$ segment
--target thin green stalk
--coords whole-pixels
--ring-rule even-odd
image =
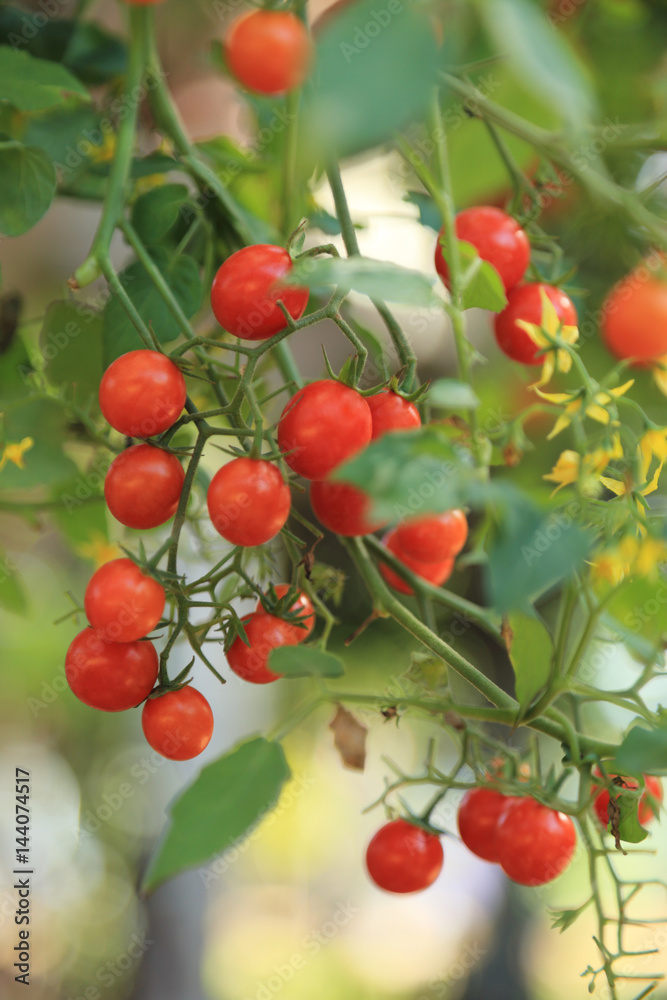
[[[134,146],[139,104],[134,92],[143,92],[141,85],[144,68],[143,59],[146,35],[154,15],[153,9],[133,4],[129,9],[129,27],[130,41],[127,73],[124,88],[125,98],[125,116],[121,118],[116,136],[116,145],[107,183],[106,194],[101,217],[91,249],[86,259],[75,272],[73,281],[79,289],[88,285],[104,272],[100,262],[107,255],[116,226],[124,211],[127,185]]]

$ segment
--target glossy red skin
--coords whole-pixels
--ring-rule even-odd
[[[127,710],[138,705],[148,697],[156,682],[159,664],[156,650],[150,641],[119,643],[107,641],[103,634],[91,628],[85,628],[73,640],[66,654],[65,669],[68,683],[75,696],[86,705],[102,711],[114,712]]]
[[[477,250],[480,257],[491,264],[498,271],[506,291],[510,289],[521,280],[530,262],[530,245],[527,235],[514,219],[502,210],[492,206],[477,206],[465,210],[456,215],[455,226],[458,239],[472,244]],[[449,269],[442,252],[442,248],[438,240],[435,251],[435,267],[445,286],[449,288]],[[441,229],[439,239],[444,234]]]
[[[369,534],[384,526],[385,522],[370,521],[368,517],[371,502],[367,495],[351,484],[326,481],[316,481],[311,484],[310,499],[312,509],[320,523],[329,530],[339,535],[351,537]]]
[[[411,558],[423,563],[442,562],[457,556],[465,545],[468,534],[468,524],[465,514],[459,508],[440,514],[408,519],[395,527],[395,544],[402,553]]]
[[[496,837],[496,848],[499,862],[509,878],[522,885],[536,886],[548,883],[558,877],[567,867],[573,856],[576,845],[576,834],[573,822],[567,815],[548,808],[530,797],[511,800],[498,822]]]
[[[85,591],[84,604],[87,617],[93,628],[103,632],[106,639],[113,642],[129,642],[142,638],[153,630],[162,617],[165,603],[165,590],[157,581],[146,575],[129,558],[119,558],[104,564],[92,576]]]
[[[290,490],[276,465],[262,459],[237,458],[220,468],[211,481],[207,496],[209,514],[214,527],[226,540],[235,545],[254,546],[266,543],[280,531],[288,518],[291,504]]]
[[[222,264],[214,278],[211,291],[211,303],[216,319],[224,329],[233,335],[246,340],[264,340],[285,329],[286,325],[285,317],[276,303],[280,300],[294,319],[299,319],[305,311],[309,296],[308,289],[279,283],[293,268],[289,253],[282,247],[265,244],[259,244],[242,248],[233,254]]]
[[[458,826],[461,839],[468,849],[477,856],[489,862],[498,862],[498,857],[496,841],[498,822],[512,799],[493,789],[480,787],[469,790],[462,799],[458,813]]]
[[[301,85],[308,75],[312,57],[312,47],[307,30],[302,21],[291,12],[283,11],[255,10],[240,17],[232,26],[224,42],[224,50],[227,63],[232,73],[241,84],[250,90],[263,94],[276,95],[289,91]]]
[[[537,356],[541,349],[532,339],[528,333],[516,324],[518,320],[541,326],[543,307],[541,292],[543,290],[552,303],[562,324],[568,326],[576,326],[578,322],[577,312],[569,296],[559,288],[542,283],[526,283],[512,290],[508,295],[508,304],[504,310],[495,316],[494,329],[496,340],[501,350],[511,359],[524,364],[538,366],[543,363],[543,355]]]
[[[372,439],[374,440],[388,432],[400,430],[410,430],[421,426],[421,417],[416,406],[391,390],[384,390],[373,396],[365,397],[372,414]]]
[[[176,691],[171,691],[146,701],[142,713],[142,728],[147,741],[154,750],[165,758],[180,761],[191,759],[201,754],[210,741],[214,726],[213,714],[207,699],[198,691],[189,685]]]
[[[314,607],[307,594],[301,591],[290,608],[291,612],[299,614],[299,624],[285,621],[284,624],[289,627],[290,633],[294,635],[298,644],[310,636],[314,628],[316,619]],[[285,596],[291,587],[287,584],[276,584],[274,589],[279,599]],[[257,602],[256,612],[264,611],[261,601]]]
[[[131,528],[146,530],[161,525],[175,515],[184,482],[184,471],[177,457],[161,449],[148,444],[142,443],[128,448],[116,457],[107,471],[104,487],[105,500],[112,515],[123,524]]]
[[[635,359],[639,367],[667,355],[667,283],[653,277],[643,280],[637,275],[631,273],[611,290],[602,307],[601,331],[604,342],[610,352],[620,359]]]
[[[383,544],[391,552],[410,570],[430,583],[440,587],[450,576],[454,566],[454,558],[449,558],[440,562],[427,563],[412,559],[397,545],[396,536],[396,529],[392,529],[383,537]],[[399,592],[408,596],[413,596],[414,592],[407,582],[402,579],[388,566],[379,561],[379,568],[382,576],[391,587]]]
[[[145,438],[164,432],[175,423],[184,408],[186,397],[186,385],[181,371],[170,359],[157,351],[137,350],[121,356],[111,364],[102,377],[99,393],[100,407],[105,418],[114,429],[130,437]]]
[[[371,439],[372,425],[371,413],[366,399],[354,390],[331,378],[311,383],[298,391],[287,404],[278,423],[278,444],[290,469],[307,479],[316,480],[325,479],[336,467],[366,446]]]
[[[435,835],[403,819],[396,819],[386,824],[377,831],[369,843],[366,854],[366,864],[369,875],[379,888],[395,893],[407,893],[423,890],[432,884],[441,872],[444,856],[440,839]]]
[[[647,793],[662,804],[664,794],[662,782],[656,776],[644,775],[646,789],[639,799],[638,812],[638,818],[641,825],[645,825],[655,818],[655,814],[648,799]],[[594,799],[594,807],[599,823],[604,829],[608,829],[609,819],[608,809],[610,798],[609,791],[604,787]],[[637,789],[640,785],[634,778],[624,778],[625,785],[631,789]],[[619,787],[618,795],[622,791]],[[616,775],[610,775],[611,779]]]
[[[246,681],[256,684],[265,684],[278,680],[280,676],[269,670],[267,666],[268,656],[273,649],[286,645],[297,645],[301,640],[297,628],[285,621],[262,610],[256,611],[242,619],[250,646],[246,645],[241,638],[237,636],[227,654],[228,663],[233,672]]]

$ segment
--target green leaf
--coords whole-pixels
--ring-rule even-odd
[[[423,118],[432,95],[441,58],[428,11],[396,0],[379,5],[373,0],[363,0],[344,8],[322,28],[318,39],[311,87],[305,96],[303,133],[312,156],[337,154],[341,156],[377,146],[412,121]]]
[[[521,710],[519,715],[523,715],[534,699],[545,687],[549,679],[553,649],[551,637],[544,624],[538,617],[520,613],[515,613],[509,616],[509,622],[513,635],[509,654],[515,676],[515,694]]]
[[[189,197],[189,192],[186,186],[181,184],[165,184],[157,187],[139,197],[132,208],[132,224],[145,245],[150,245],[158,242],[170,231],[177,221],[183,206]]]
[[[144,889],[150,891],[169,878],[183,871],[205,863],[223,852],[255,827],[275,805],[284,784],[291,775],[281,745],[260,736],[235,747],[232,751],[205,767],[193,784],[182,793],[171,806],[169,827],[156,855],[152,860],[143,882]]]
[[[122,39],[109,33],[98,25],[88,21],[71,21],[72,31],[62,61],[64,65],[78,78],[88,85],[99,85],[124,74],[127,66],[127,49]]]
[[[645,773],[658,774],[667,774],[667,723],[661,727],[651,730],[638,725],[634,726],[626,735],[616,753],[613,768],[622,774],[640,776]]]
[[[495,0],[494,4],[485,0],[477,0],[477,7],[489,34],[494,40],[501,54],[509,57],[508,61],[517,74],[538,94],[544,97],[573,123],[581,125],[591,116],[594,100],[588,80],[563,35],[550,24],[542,11],[528,0]]]
[[[562,512],[547,512],[524,497],[505,506],[500,527],[489,551],[487,585],[490,602],[501,614],[520,609],[530,615],[534,599],[560,580],[567,579],[581,566],[592,545],[592,535],[578,526],[569,514]]]
[[[461,269],[462,303],[463,309],[476,308],[481,308],[496,312],[502,311],[507,304],[507,299],[502,281],[498,272],[491,264],[481,259],[474,245],[462,240],[457,240]],[[440,244],[443,255],[447,260],[446,248],[441,239]]]
[[[397,432],[383,436],[373,442],[358,456],[343,464],[332,473],[332,479],[350,482],[364,490],[373,500],[373,515],[380,519],[395,520],[414,513],[440,512],[458,506],[467,483],[474,473],[468,453],[452,444],[439,427],[431,426],[408,432]]]
[[[665,577],[661,574],[654,580],[639,576],[632,576],[627,579],[610,600],[606,609],[619,623],[632,633],[653,642],[659,641],[667,632],[667,603],[665,599]]]
[[[56,188],[56,177],[52,163],[44,151],[36,147],[28,147],[17,141],[0,142],[0,231],[8,236],[17,236],[27,231],[43,217],[52,202]]]
[[[32,57],[26,53],[17,51],[7,46],[0,46],[0,98],[22,111],[38,111],[63,103],[73,96],[87,102],[91,99],[87,89],[66,69],[57,63]]]
[[[327,677],[340,677],[345,673],[342,661],[336,656],[313,647],[301,646],[286,646],[277,648],[271,651],[268,662],[269,669],[283,677],[304,677],[308,676]]]
[[[344,258],[298,259],[290,276],[290,283],[301,285],[318,290],[325,286],[334,286],[345,292],[353,290],[377,299],[417,306],[439,306],[441,302],[434,293],[432,280],[421,272],[390,263],[359,257]]]
[[[28,604],[25,593],[19,578],[17,568],[4,551],[0,549],[0,607],[19,615],[24,615],[28,609]]]
[[[427,226],[437,232],[439,231],[443,223],[442,215],[439,208],[434,200],[428,195],[422,192],[416,191],[408,191],[405,195],[403,200],[409,203],[416,205],[419,211],[419,220],[422,225]]]
[[[179,337],[180,328],[141,263],[135,262],[123,271],[120,277],[128,295],[146,324],[151,326],[160,343],[167,343]],[[192,317],[200,308],[202,297],[202,288],[198,265],[192,257],[185,255],[170,259],[164,250],[157,248],[151,252],[154,261],[163,274],[172,292],[188,317]],[[103,347],[105,367],[123,353],[145,346],[127,315],[120,301],[113,294],[105,309]]]
[[[427,401],[430,406],[453,410],[458,409],[474,409],[480,406],[480,401],[469,384],[453,379],[442,378],[432,383],[428,392]]]
[[[101,314],[93,311],[87,304],[70,301],[55,301],[49,306],[46,313],[40,339],[41,352],[45,362],[45,373],[50,383],[57,387],[72,387],[71,397],[78,406],[86,410],[91,404],[96,409],[100,381],[103,373],[102,350],[103,318]]]
[[[618,827],[619,839],[630,843],[640,843],[648,837],[648,831],[639,823],[638,812],[639,801],[637,796],[622,790],[616,801],[620,808],[620,815]]]

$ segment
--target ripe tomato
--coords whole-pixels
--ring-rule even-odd
[[[311,484],[310,493],[311,506],[318,520],[329,530],[339,535],[348,536],[357,536],[369,534],[384,526],[385,522],[374,522],[369,519],[368,515],[371,504],[370,499],[358,487],[345,483],[322,481],[316,481]]]
[[[496,847],[499,862],[509,878],[522,885],[537,886],[552,881],[565,870],[573,856],[576,844],[576,833],[572,820],[566,815],[546,807],[530,797],[511,800],[498,822],[496,837]]]
[[[249,645],[238,635],[227,653],[228,663],[233,672],[246,681],[257,684],[266,684],[279,679],[279,675],[272,672],[267,666],[269,654],[273,649],[286,645],[297,645],[301,640],[296,626],[262,610],[254,612],[242,619]]]
[[[226,61],[232,73],[243,86],[259,93],[273,95],[280,94],[300,86],[307,77],[312,57],[312,47],[307,30],[302,21],[291,12],[272,10],[256,10],[242,16],[234,23],[225,40],[224,46]]]
[[[646,825],[656,816],[649,800],[648,796],[652,797],[660,804],[663,800],[663,786],[659,778],[649,775],[644,775],[646,789],[639,799],[638,812],[638,818],[641,825]],[[594,801],[594,806],[597,817],[603,829],[608,829],[609,819],[608,807],[610,800],[610,794],[607,788],[602,788]],[[639,784],[634,778],[623,778],[626,788],[635,789],[639,788]],[[622,790],[619,786],[618,796]],[[617,775],[610,775],[611,779]]]
[[[281,280],[292,270],[292,261],[288,251],[281,247],[265,244],[259,244],[242,248],[231,255],[220,267],[213,281],[211,292],[211,305],[216,318],[222,327],[233,335],[248,340],[264,340],[285,329],[286,325],[285,317],[276,303],[280,299],[293,319],[299,319],[303,314],[308,303],[309,291],[305,288],[281,284]]]
[[[263,544],[271,539],[282,529],[289,515],[291,500],[290,490],[276,465],[264,460],[247,458],[237,458],[224,465],[214,476],[209,486],[207,498],[209,514],[214,527],[225,539],[235,545],[252,546]]]
[[[373,440],[390,431],[414,429],[421,426],[421,418],[418,410],[414,403],[408,401],[396,393],[387,389],[373,396],[365,397],[372,414],[372,435]]]
[[[157,581],[146,575],[128,558],[119,558],[102,565],[92,576],[85,591],[84,604],[87,617],[93,627],[104,633],[104,638],[109,641],[127,643],[141,638],[153,630],[161,618],[165,603],[165,590]]]
[[[477,856],[489,862],[498,862],[496,839],[498,823],[508,804],[512,799],[491,788],[480,787],[469,790],[462,799],[458,812],[458,826],[461,839],[468,849]]]
[[[298,391],[287,404],[278,423],[278,443],[287,463],[293,471],[307,479],[324,479],[333,469],[365,447],[371,439],[372,425],[371,413],[366,399],[354,390],[334,380],[326,379],[311,383]]]
[[[667,354],[667,283],[651,276],[643,280],[635,273],[631,273],[612,289],[602,307],[601,332],[607,348],[619,359],[633,358],[640,364],[657,360]]]
[[[106,475],[104,487],[105,500],[113,516],[124,525],[137,529],[148,529],[163,524],[176,513],[184,481],[184,471],[176,456],[151,445],[143,443],[129,448],[115,458]]]
[[[519,326],[517,321],[524,321],[539,327],[542,322],[543,303],[541,294],[543,290],[552,303],[563,326],[576,326],[578,321],[575,307],[568,295],[560,289],[550,285],[537,283],[527,283],[514,288],[508,295],[508,306],[494,318],[494,330],[498,346],[511,359],[527,365],[542,365],[543,356],[537,356],[540,348],[532,339],[528,333]]]
[[[168,759],[181,761],[191,759],[201,754],[210,741],[214,726],[213,713],[207,700],[199,691],[189,686],[174,690],[147,700],[142,711],[142,727],[146,740],[155,751]]]
[[[90,628],[84,628],[73,640],[67,652],[65,666],[67,681],[74,695],[86,705],[99,710],[113,712],[126,710],[136,706],[147,698],[154,686],[158,673],[158,656],[152,643],[148,641],[136,641],[121,643],[108,641],[102,633]]]
[[[482,259],[488,262],[498,271],[506,291],[510,289],[522,279],[530,261],[530,245],[527,235],[514,219],[499,208],[488,206],[477,206],[465,210],[456,215],[455,226],[457,238],[473,245]],[[449,288],[449,269],[444,257],[439,239],[435,251],[435,267],[445,286]],[[439,238],[444,234],[441,229]]]
[[[298,615],[298,620],[285,621],[284,624],[289,626],[298,643],[303,641],[309,637],[315,627],[315,612],[311,600],[305,592],[299,591],[296,599],[290,606],[290,612]],[[279,600],[289,592],[290,584],[278,584],[273,587]],[[260,612],[265,610],[259,600],[255,611]]]
[[[442,868],[444,857],[442,846],[439,837],[402,818],[391,821],[378,830],[369,843],[366,854],[366,864],[369,875],[379,888],[396,893],[405,893],[423,890],[436,880]]]
[[[395,543],[398,549],[407,556],[420,562],[428,563],[445,561],[458,555],[464,546],[468,536],[468,526],[465,514],[459,508],[444,513],[408,519],[395,527]]]
[[[384,536],[383,543],[387,549],[391,552],[410,570],[430,583],[440,587],[450,576],[454,566],[454,559],[450,557],[440,562],[420,562],[407,555],[398,545],[396,535],[396,529],[392,529]],[[401,578],[388,566],[380,562],[379,567],[381,574],[385,580],[392,588],[405,595],[411,596],[415,593],[408,583]]]
[[[112,427],[121,433],[131,437],[146,438],[163,432],[173,425],[182,412],[186,398],[186,385],[180,369],[166,356],[156,351],[136,350],[120,356],[111,364],[102,377],[99,393],[100,407],[105,418]]]

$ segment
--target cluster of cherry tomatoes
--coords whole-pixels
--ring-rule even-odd
[[[522,324],[542,327],[544,293],[553,305],[562,326],[577,326],[577,312],[571,300],[561,289],[549,284],[522,281],[530,262],[530,244],[526,233],[511,216],[497,207],[477,206],[460,212],[455,218],[455,229],[457,238],[473,245],[482,259],[493,266],[501,278],[507,297],[507,307],[494,317],[494,333],[499,347],[511,359],[526,365],[536,366],[542,363],[539,346]],[[436,268],[445,285],[449,288],[449,269],[439,241],[435,253]]]
[[[537,887],[554,880],[568,867],[576,849],[576,830],[569,816],[545,806],[529,796],[509,796],[487,785],[470,789],[463,797],[458,812],[458,829],[462,841],[471,852],[481,859],[498,864],[512,881],[525,886]],[[425,889],[436,880],[443,866],[444,854],[439,835],[426,823],[400,818],[391,821],[379,829],[369,843],[366,856],[367,869],[372,879],[381,888],[392,893],[407,893]],[[663,800],[663,788],[658,778],[645,776],[645,790],[640,799],[638,809],[639,822],[644,825],[654,817],[654,806]],[[601,828],[607,829],[610,819],[610,793],[606,787],[596,793],[593,806]],[[639,784],[632,779],[617,779],[620,788],[637,789]]]

